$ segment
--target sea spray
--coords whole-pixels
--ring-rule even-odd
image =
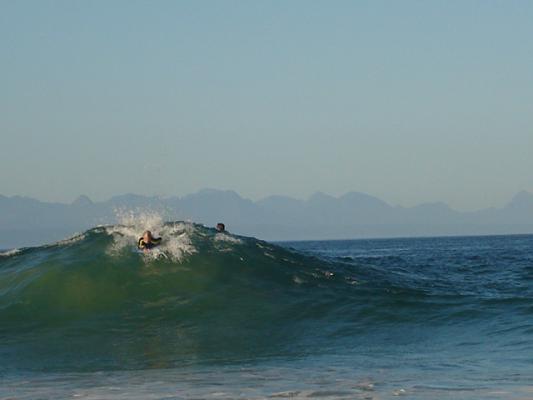
[[[194,225],[190,223],[181,223],[165,224],[159,214],[151,213],[141,213],[140,215],[132,214],[123,215],[121,216],[119,225],[110,226],[105,228],[107,233],[113,237],[113,243],[108,250],[109,254],[116,256],[120,256],[124,250],[129,251],[136,248],[138,240],[143,234],[147,230],[151,231],[156,237],[160,236],[164,238],[161,244],[152,250],[148,252],[143,253],[146,259],[166,258],[178,262],[182,260],[185,256],[195,253],[196,250],[191,241],[191,236],[194,230]]]

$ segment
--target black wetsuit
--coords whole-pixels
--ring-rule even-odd
[[[138,249],[143,250],[147,249],[151,249],[159,245],[161,241],[161,238],[152,238],[150,242],[146,243],[142,237],[138,239]]]

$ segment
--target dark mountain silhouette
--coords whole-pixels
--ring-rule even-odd
[[[166,220],[190,220],[211,226],[223,221],[231,232],[254,236],[269,240],[334,239],[372,237],[459,235],[524,233],[533,232],[533,194],[523,191],[515,195],[508,204],[501,208],[491,208],[473,212],[460,212],[452,209],[443,203],[431,203],[410,207],[393,206],[375,197],[363,193],[353,192],[337,197],[318,192],[305,201],[285,196],[270,196],[256,202],[243,198],[234,191],[203,189],[198,192],[181,197],[164,198],[131,194],[120,195],[103,202],[93,202],[86,196],[80,196],[72,204],[49,203],[18,196],[8,197],[0,195],[0,248],[20,247],[52,242],[97,225],[116,223],[120,211],[146,212],[157,212]]]

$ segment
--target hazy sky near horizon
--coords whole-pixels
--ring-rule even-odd
[[[82,193],[98,201],[122,193],[181,195],[206,187],[232,189],[252,199],[278,193],[303,198],[318,190],[335,195],[354,190],[376,195],[392,204],[412,205],[428,201],[442,201],[463,210],[502,205],[521,189],[533,189],[533,1],[38,1],[0,1],[0,195],[26,195],[45,200],[70,201]]]

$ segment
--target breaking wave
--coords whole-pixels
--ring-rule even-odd
[[[392,327],[417,325],[422,329],[440,325],[461,326],[485,319],[497,310],[510,316],[513,311],[531,314],[530,293],[510,296],[506,287],[498,292],[496,282],[475,272],[479,290],[462,277],[447,274],[441,279],[438,271],[409,270],[403,267],[401,259],[383,259],[387,267],[376,265],[374,260],[354,259],[350,257],[317,257],[252,238],[237,236],[188,222],[163,223],[156,215],[140,219],[125,219],[121,225],[97,227],[64,241],[46,246],[14,250],[0,254],[0,357],[3,361],[0,370],[85,370],[167,368],[191,364],[251,360],[267,357],[297,357],[350,346],[355,340],[360,344]],[[136,242],[146,228],[164,239],[160,246],[147,253],[136,251]]]

